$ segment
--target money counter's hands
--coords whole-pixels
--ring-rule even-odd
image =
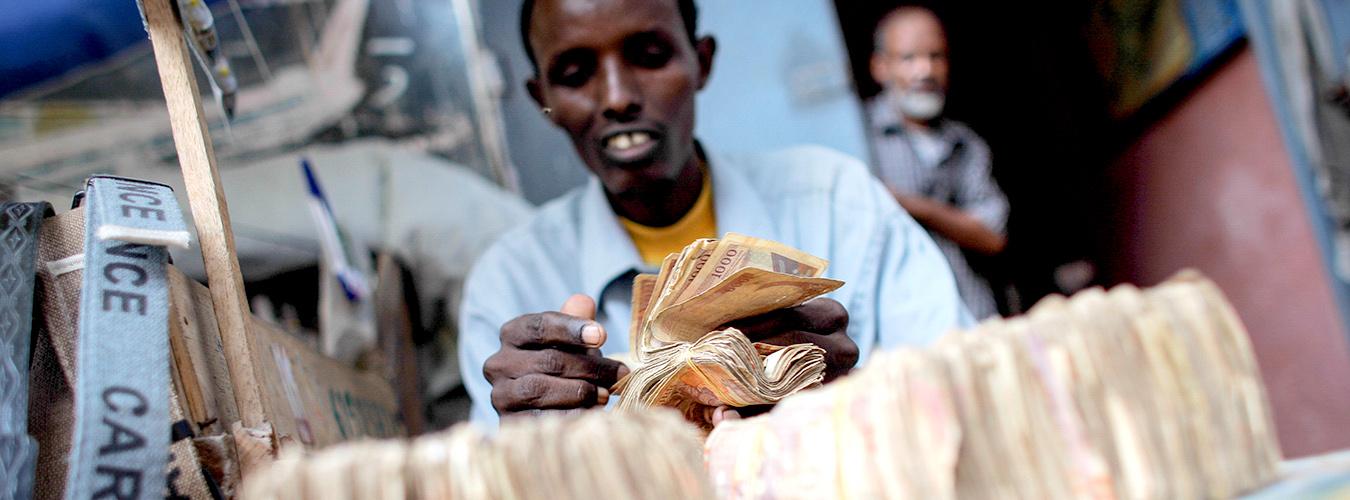
[[[855,342],[847,335],[848,313],[842,304],[830,298],[816,298],[796,307],[786,308],[761,315],[732,322],[724,326],[737,328],[752,341],[784,346],[802,343],[815,344],[826,351],[825,383],[829,382],[849,372],[858,363],[859,351]],[[709,409],[710,414],[709,421],[715,426],[722,422],[759,415],[772,409],[774,405],[758,405],[739,408],[724,406]]]
[[[607,403],[609,396],[608,388],[630,371],[623,363],[603,357],[599,349],[607,339],[604,327],[594,321],[596,306],[594,300],[584,295],[572,295],[558,312],[546,312],[522,315],[506,323],[500,330],[501,348],[485,361],[483,373],[492,386],[491,402],[501,416],[537,410],[586,408]]]
[[[847,335],[848,313],[842,304],[832,299],[822,297],[814,299],[795,307],[781,309],[753,317],[732,322],[724,326],[737,328],[752,341],[784,346],[802,343],[815,344],[826,351],[825,361],[827,366],[825,373],[825,383],[829,382],[851,370],[859,359],[859,350],[855,342]]]

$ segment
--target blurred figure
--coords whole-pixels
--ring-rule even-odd
[[[966,125],[943,116],[949,73],[947,41],[944,29],[934,12],[921,7],[901,7],[885,16],[876,29],[871,75],[885,89],[868,104],[871,143],[874,150],[876,175],[906,210],[929,232],[951,264],[961,297],[974,317],[981,319],[997,314],[997,307],[987,281],[971,268],[962,250],[985,255],[999,254],[1006,246],[1007,200],[990,174],[990,154],[987,144]]]

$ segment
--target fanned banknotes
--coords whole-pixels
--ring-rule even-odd
[[[720,424],[705,441],[705,456],[716,490],[727,498],[1093,498],[1229,498],[1274,480],[1280,455],[1266,396],[1245,330],[1217,287],[1194,272],[1186,272],[1153,289],[1141,290],[1128,285],[1082,292],[1071,299],[1051,297],[1020,318],[988,321],[971,330],[950,333],[931,348],[874,354],[866,367],[826,387],[788,397],[765,416]]]
[[[843,282],[822,278],[828,261],[776,242],[730,233],[722,240],[704,239],[694,241],[681,252],[667,256],[658,275],[643,274],[635,277],[630,345],[634,350],[632,372],[611,390],[620,395],[619,410],[666,405],[680,410],[689,420],[710,430],[711,410],[721,404],[738,407],[775,403],[787,395],[822,383],[825,368],[824,351],[813,344],[797,344],[784,347],[752,342],[735,328],[719,329],[725,323],[797,305],[838,288]]]

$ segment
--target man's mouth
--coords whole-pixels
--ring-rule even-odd
[[[630,130],[613,133],[604,137],[601,142],[603,154],[612,162],[623,164],[641,162],[650,158],[656,150],[660,140],[660,136],[652,131],[644,130]]]
[[[640,131],[616,134],[610,137],[606,144],[606,149],[613,151],[625,151],[634,147],[640,146],[652,140],[651,135],[646,132]]]
[[[932,78],[920,78],[910,80],[906,83],[895,84],[896,89],[905,92],[942,92],[942,89],[937,80]]]

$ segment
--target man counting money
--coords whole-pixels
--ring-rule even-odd
[[[827,381],[843,374],[875,350],[931,342],[944,332],[973,322],[958,296],[950,269],[934,243],[856,159],[825,148],[805,146],[756,154],[731,155],[703,149],[693,137],[696,93],[706,84],[713,67],[716,40],[696,33],[697,12],[693,0],[525,0],[521,15],[522,38],[536,70],[525,86],[543,113],[570,137],[577,153],[594,176],[587,184],[543,206],[531,222],[503,236],[481,258],[467,280],[461,318],[460,362],[476,422],[494,424],[499,416],[539,410],[588,408],[607,403],[611,386],[630,370],[620,362],[603,356],[628,352],[632,279],[639,272],[652,272],[665,256],[698,239],[734,232],[780,242],[831,261],[827,276],[847,283],[828,297],[735,323],[751,340],[780,345],[809,342],[826,350]]]

